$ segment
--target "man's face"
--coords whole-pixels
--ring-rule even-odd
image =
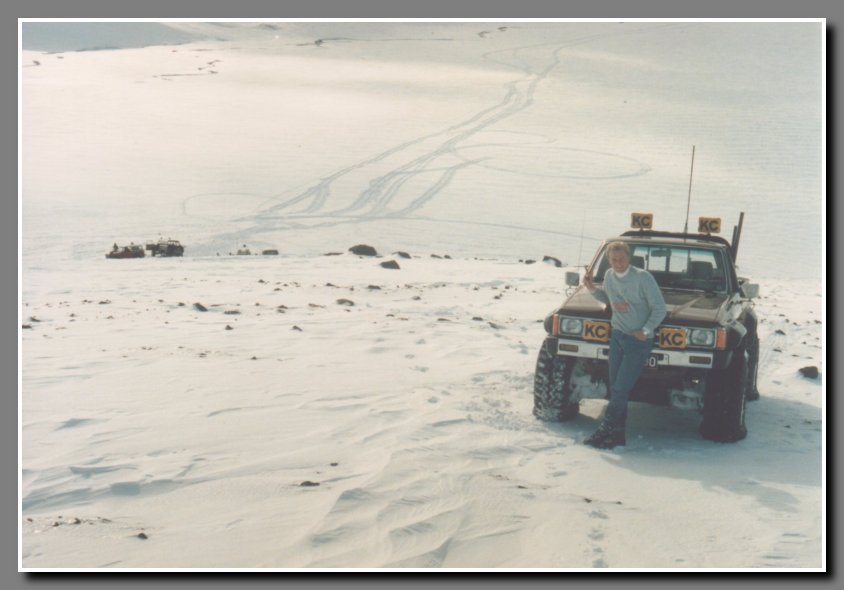
[[[625,272],[629,265],[629,259],[626,253],[622,250],[616,250],[609,253],[609,258],[610,264],[613,270],[618,273],[622,273]]]

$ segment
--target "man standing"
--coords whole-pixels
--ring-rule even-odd
[[[594,447],[608,449],[625,444],[625,429],[628,400],[653,347],[655,330],[666,314],[666,304],[654,277],[647,271],[630,265],[631,253],[627,243],[618,241],[608,244],[607,254],[611,268],[606,271],[602,289],[595,287],[590,268],[583,280],[583,284],[595,298],[610,305],[612,310],[612,329],[609,352],[609,370],[610,400],[599,428],[584,443]]]

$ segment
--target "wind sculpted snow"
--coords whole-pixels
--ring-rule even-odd
[[[190,44],[92,51],[22,51],[21,334],[21,565],[27,569],[535,569],[680,569],[816,570],[824,568],[825,365],[820,28],[819,23],[174,23]],[[680,230],[685,218],[692,145],[697,146],[691,215],[721,216],[728,231],[746,213],[738,261],[743,274],[761,284],[759,401],[747,405],[748,438],[732,445],[710,443],[699,436],[700,414],[640,404],[631,405],[627,448],[603,453],[580,444],[595,427],[606,402],[588,399],[572,423],[549,425],[532,418],[533,369],[544,334],[542,319],[565,298],[564,272],[582,269],[600,240],[627,229],[631,211],[653,211],[657,229]],[[105,259],[113,243],[143,242],[176,238],[186,247],[181,258]],[[350,246],[373,245],[376,256],[356,256]],[[806,366],[818,369],[817,379],[800,373]]]

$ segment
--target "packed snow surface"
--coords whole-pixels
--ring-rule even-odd
[[[58,29],[50,47],[23,44],[21,55],[21,566],[26,569],[267,568],[822,569],[824,564],[824,367],[822,26],[818,23],[555,22],[371,23],[179,23],[131,47],[107,49],[93,37],[88,45]],[[747,405],[748,438],[733,445],[702,440],[699,413],[631,403],[626,447],[603,452],[581,445],[599,419],[606,402],[587,399],[574,422],[550,425],[532,418],[533,368],[545,333],[541,320],[567,296],[563,274],[587,263],[601,240],[627,229],[632,212],[653,212],[656,229],[683,230],[694,146],[690,228],[700,215],[722,217],[725,238],[745,212],[738,262],[741,274],[760,284],[760,400]],[[105,259],[113,244],[143,243],[175,238],[187,247],[182,258]],[[348,252],[357,243],[375,247],[375,258]],[[820,369],[817,379],[799,373],[806,365]]]

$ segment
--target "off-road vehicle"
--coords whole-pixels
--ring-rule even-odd
[[[700,431],[704,438],[722,442],[735,442],[746,437],[745,401],[758,399],[757,380],[759,357],[758,324],[752,301],[758,294],[758,286],[737,275],[736,258],[744,213],[733,231],[732,243],[711,233],[720,231],[720,218],[700,218],[699,233],[653,231],[651,214],[633,214],[633,229],[603,242],[587,268],[597,286],[601,285],[609,265],[606,247],[610,241],[626,242],[631,249],[631,264],[650,272],[660,287],[667,305],[667,314],[654,334],[655,344],[641,377],[629,399],[701,411],[703,415]],[[567,421],[578,416],[580,399],[609,397],[608,366],[611,308],[594,298],[581,283],[579,272],[567,272],[565,281],[570,288],[566,301],[545,319],[546,340],[540,350],[536,367],[534,389],[534,415],[544,421]]]

